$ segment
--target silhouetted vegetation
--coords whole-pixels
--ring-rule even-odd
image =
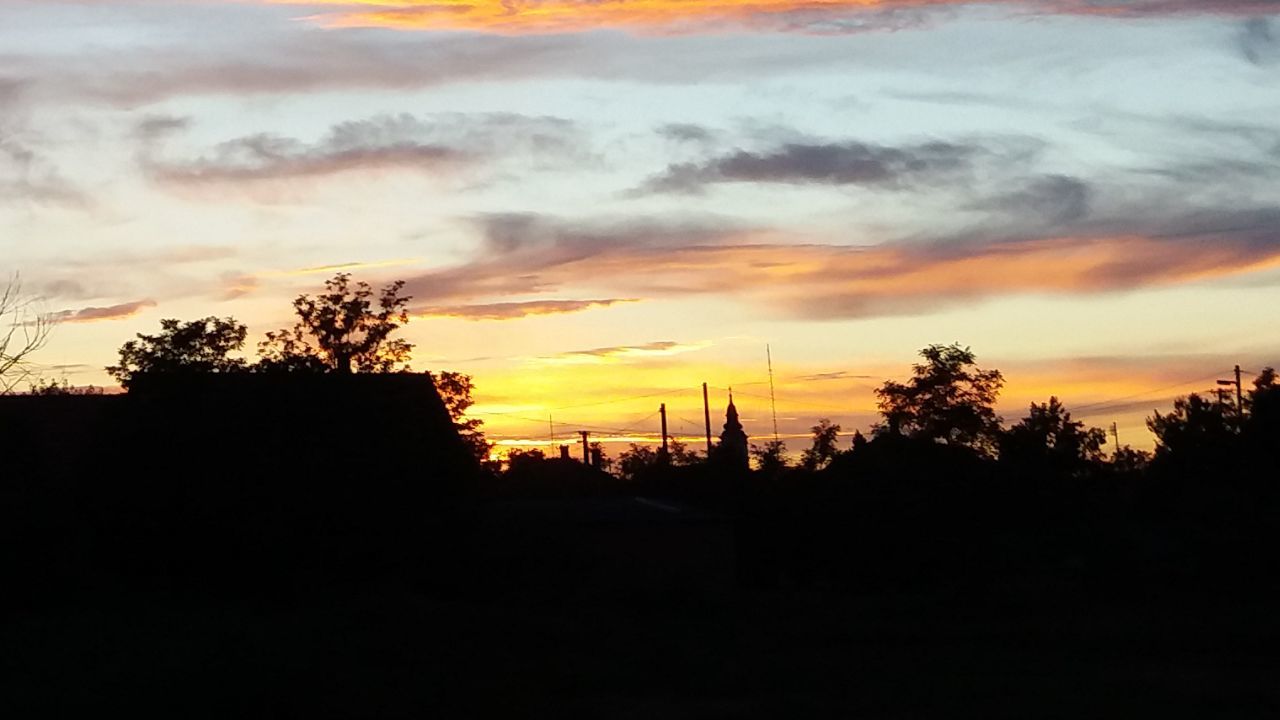
[[[435,684],[398,701],[455,715],[511,706],[482,692],[495,661],[514,677],[522,698],[582,694],[585,681],[632,692],[637,684],[701,682],[707,667],[715,667],[722,692],[753,697],[763,679],[806,699],[831,672],[849,682],[838,648],[855,644],[880,657],[911,652],[901,671],[914,673],[920,654],[941,653],[953,674],[976,656],[1016,675],[1028,640],[1080,654],[1121,637],[1174,645],[1194,626],[1199,650],[1221,659],[1246,634],[1267,650],[1275,640],[1270,608],[1280,589],[1275,530],[1280,500],[1280,384],[1268,367],[1241,398],[1192,394],[1150,418],[1156,453],[1108,447],[1105,432],[1080,422],[1057,397],[1031,404],[1025,417],[1003,429],[994,409],[1003,378],[960,345],[930,346],[906,383],[887,382],[878,390],[881,418],[870,438],[821,419],[798,466],[789,466],[781,440],[750,446],[758,469],[748,472],[718,446],[708,457],[671,438],[667,452],[636,444],[618,456],[612,475],[601,444],[552,458],[537,449],[511,451],[504,471],[480,472],[490,447],[467,412],[475,386],[466,374],[405,372],[407,345],[388,344],[403,301],[393,283],[380,297],[345,282],[303,305],[309,318],[331,313],[335,327],[376,327],[373,337],[289,335],[305,342],[255,364],[237,358],[245,329],[230,318],[163,322],[161,333],[127,342],[113,371],[130,390],[124,395],[81,394],[62,383],[40,383],[30,395],[0,400],[0,452],[6,460],[0,521],[7,577],[27,613],[102,613],[101,632],[150,649],[154,636],[128,633],[135,605],[200,619],[188,642],[201,667],[246,626],[276,628],[322,606],[303,634],[258,630],[268,650],[304,667],[315,637],[360,637],[371,624],[386,631],[369,648],[346,639],[329,641],[340,666],[361,681],[429,663]],[[253,660],[265,645],[255,635],[213,676],[233,691],[271,662]],[[599,670],[597,659],[624,651],[659,666],[677,656],[697,679],[673,680],[665,670]],[[61,659],[79,645],[34,631],[11,633],[10,644]],[[158,660],[132,660],[150,689]],[[346,698],[339,714],[360,715],[368,698]],[[199,683],[177,680],[171,692],[185,697]]]

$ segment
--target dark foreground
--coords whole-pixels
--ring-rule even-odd
[[[1217,592],[1213,587],[1114,591],[1058,571],[978,586],[954,585],[900,589],[792,587],[785,577],[769,589],[743,589],[735,580],[735,536],[730,521],[669,502],[624,497],[568,500],[499,500],[482,505],[470,537],[456,548],[469,562],[442,575],[267,592],[186,584],[145,588],[98,579],[51,602],[14,608],[0,631],[0,701],[7,717],[99,715],[109,710],[183,717],[295,717],[905,718],[977,715],[988,717],[1276,717],[1280,709],[1280,617],[1274,597]]]

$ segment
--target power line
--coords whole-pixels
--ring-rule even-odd
[[[1130,400],[1133,400],[1154,394],[1217,378],[1223,372],[1215,372],[1209,375],[1199,378],[1188,380],[1164,387],[1149,390],[1129,395],[1089,404],[1076,406],[1071,410],[1077,415],[1084,410],[1109,410],[1110,406]]]

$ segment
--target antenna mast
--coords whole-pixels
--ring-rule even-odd
[[[766,348],[768,369],[773,428],[775,443],[779,440],[776,409],[776,401],[774,385],[774,378],[771,357],[771,348],[769,344],[766,344]]]

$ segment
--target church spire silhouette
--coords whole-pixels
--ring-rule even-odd
[[[748,438],[739,419],[739,414],[733,399],[732,389],[729,388],[729,400],[725,415],[726,419],[720,438],[720,449],[723,458],[737,468],[745,470],[748,465]]]

